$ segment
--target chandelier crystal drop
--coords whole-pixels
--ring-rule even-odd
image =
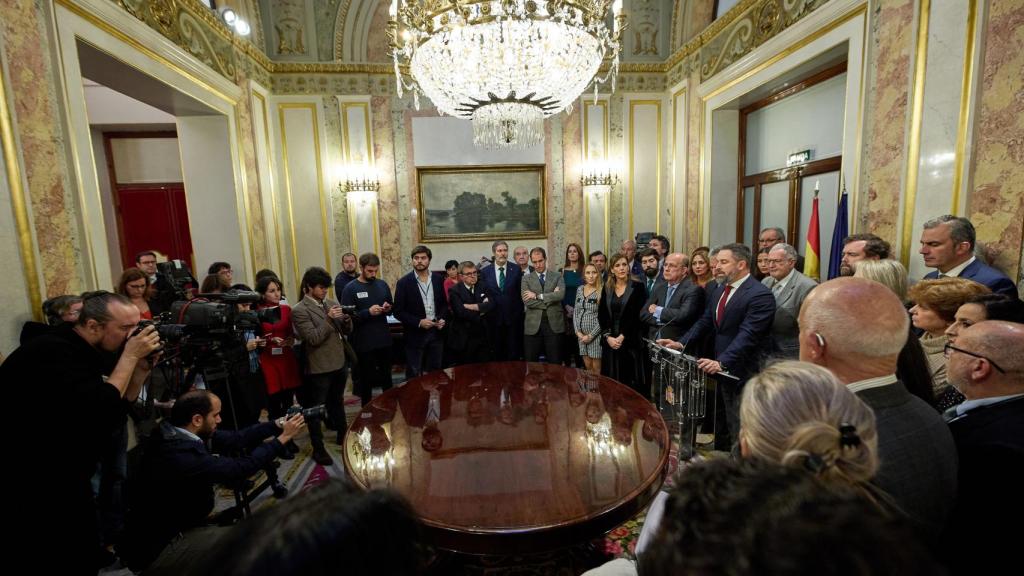
[[[590,84],[613,83],[618,72],[621,35],[626,19],[621,13],[621,0],[616,0],[612,30],[605,23],[611,0],[392,0],[388,29],[399,97],[411,90],[418,106],[419,93],[426,95],[443,114],[472,120],[475,144],[487,148],[526,148],[543,141],[543,120],[568,108]],[[597,76],[604,60],[609,60],[605,76]]]

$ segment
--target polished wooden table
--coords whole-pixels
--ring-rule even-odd
[[[646,506],[660,487],[666,474],[670,443],[665,423],[652,404],[634,391],[612,379],[561,366],[521,362],[504,362],[461,366],[420,376],[375,398],[353,421],[345,438],[344,463],[349,476],[364,489],[390,487],[408,498],[423,524],[428,542],[443,549],[472,554],[508,554],[541,552],[589,541],[626,521]]]

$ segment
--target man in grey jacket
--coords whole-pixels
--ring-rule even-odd
[[[560,344],[565,328],[565,322],[561,306],[565,290],[563,276],[556,270],[546,271],[546,251],[540,247],[535,247],[529,252],[533,270],[524,274],[522,281],[522,297],[525,309],[524,324],[524,349],[526,361],[538,362],[542,352],[547,363],[561,364]]]
[[[328,418],[338,432],[339,445],[347,427],[342,401],[347,373],[345,361],[344,334],[351,331],[351,317],[345,314],[337,302],[326,297],[332,278],[322,267],[310,267],[305,273],[302,280],[303,298],[292,308],[292,321],[294,332],[303,341],[309,377],[307,399],[308,407],[322,404],[326,405]],[[312,457],[319,464],[329,467],[334,461],[325,449],[320,421],[308,421],[310,437],[314,449]]]
[[[933,543],[942,530],[954,504],[957,487],[957,453],[950,430],[936,410],[919,398],[910,394],[895,375],[897,360],[909,334],[909,318],[899,298],[884,285],[862,278],[838,278],[822,284],[805,299],[799,318],[800,359],[826,367],[875,412],[880,466],[874,483],[891,497]]]
[[[799,344],[798,337],[799,329],[797,321],[802,303],[806,297],[817,285],[815,281],[796,270],[798,252],[789,244],[781,243],[771,247],[768,257],[768,267],[769,275],[762,280],[762,284],[771,289],[776,301],[776,309],[771,331],[771,335],[774,355],[782,358],[797,359],[799,355]]]

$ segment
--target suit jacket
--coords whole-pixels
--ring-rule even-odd
[[[979,259],[974,259],[976,260],[963,269],[959,277],[969,279],[984,285],[990,288],[992,292],[1005,294],[1015,298],[1018,297],[1017,289],[1013,282],[1003,273],[985,264]],[[938,278],[939,273],[936,269],[924,276],[924,279],[933,279]]]
[[[518,265],[510,261],[505,265],[506,279],[503,291],[499,288],[496,276],[496,268],[492,265],[480,269],[479,283],[483,285],[494,305],[493,312],[485,318],[491,325],[514,326],[520,322],[524,312],[524,308],[521,293],[522,272]]]
[[[539,330],[542,316],[546,316],[553,333],[564,333],[565,327],[565,319],[561,304],[565,293],[564,279],[558,270],[545,270],[545,284],[541,286],[539,275],[535,270],[522,278],[522,291],[531,291],[538,294],[538,298],[524,303],[525,312],[524,323],[524,334],[531,335],[537,334]]]
[[[624,348],[642,348],[641,336],[645,334],[640,318],[640,313],[646,299],[644,295],[645,289],[644,285],[638,281],[630,281],[627,285],[622,297],[625,302],[617,331],[613,323],[613,318],[611,310],[612,289],[606,287],[602,292],[599,304],[599,320],[602,331],[613,337],[625,334],[623,345]]]
[[[705,308],[703,315],[680,340],[684,343],[697,342],[706,335],[713,334],[715,359],[725,366],[726,371],[744,381],[759,371],[762,357],[770,351],[770,331],[775,312],[775,299],[770,290],[760,283],[751,275],[735,292],[725,308],[720,324],[716,325],[715,319],[718,303],[724,292],[725,284],[715,289]]]
[[[415,271],[411,271],[398,280],[396,285],[393,315],[403,324],[405,345],[414,348],[421,347],[426,339],[429,331],[437,331],[436,328],[424,329],[419,327],[419,321],[426,318],[426,312]],[[447,319],[449,315],[448,304],[445,292],[443,278],[431,273],[430,278],[432,287],[435,313],[434,320]]]
[[[451,301],[452,319],[448,343],[454,350],[463,350],[471,339],[483,340],[487,338],[487,332],[484,319],[495,307],[495,303],[488,295],[481,282],[477,282],[471,292],[464,283],[460,282],[452,286],[449,296]],[[479,312],[465,308],[465,304],[475,304],[479,305]]]
[[[945,550],[949,551],[949,562],[953,574],[997,574],[1019,563],[1019,531],[994,529],[998,526],[1012,526],[1024,516],[1024,493],[1020,490],[1024,479],[1024,397],[1018,397],[997,403],[975,408],[948,422],[960,457],[956,505],[947,527]]]
[[[675,339],[690,329],[699,318],[704,308],[705,295],[702,289],[687,279],[683,279],[676,288],[670,301],[666,301],[668,293],[668,283],[663,280],[656,284],[652,293],[647,299],[641,310],[640,319],[647,327],[647,337],[653,339],[660,334],[661,338]],[[663,307],[660,317],[661,323],[648,311],[651,304]]]
[[[956,449],[948,427],[936,410],[919,398],[910,394],[900,381],[890,385],[867,389],[855,394],[875,412],[878,443],[879,468],[873,483],[891,496],[900,508],[908,514],[926,536],[934,542],[939,535],[951,511],[956,493],[957,475],[957,462]]]
[[[799,357],[799,330],[797,321],[802,303],[811,290],[817,286],[816,282],[795,269],[789,281],[776,297],[776,310],[771,330],[771,334],[774,352],[780,356],[794,359]],[[761,281],[770,291],[778,282],[774,277],[768,276]]]
[[[291,310],[292,323],[294,332],[303,341],[309,374],[319,374],[331,372],[344,368],[345,362],[345,349],[340,335],[351,332],[352,326],[351,316],[344,320],[330,318],[324,311],[339,303],[331,299],[325,298],[323,307],[310,297],[305,295]]]

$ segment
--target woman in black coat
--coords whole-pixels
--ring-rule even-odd
[[[640,312],[646,299],[643,283],[632,280],[629,275],[629,261],[624,254],[615,254],[609,261],[610,273],[599,304],[599,321],[602,333],[602,373],[631,387],[645,397],[650,397],[649,385],[643,371],[644,344],[641,338]]]

